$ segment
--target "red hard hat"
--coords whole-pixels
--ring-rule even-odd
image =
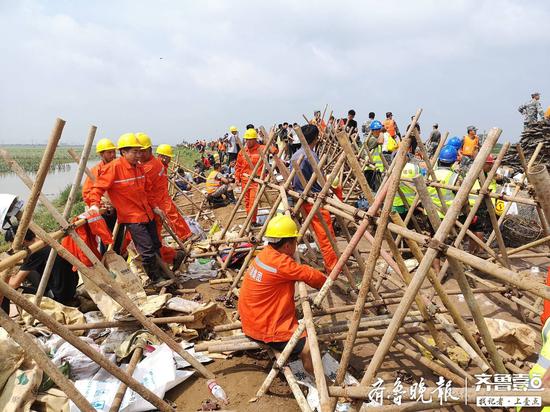
[[[491,164],[495,162],[495,161],[494,157],[490,154],[489,154],[486,159],[486,163],[491,163]]]

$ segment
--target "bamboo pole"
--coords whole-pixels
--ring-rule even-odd
[[[533,185],[537,195],[537,201],[539,202],[542,209],[547,220],[549,220],[550,212],[550,176],[547,169],[545,165],[537,165],[529,168],[527,175],[530,181]]]
[[[82,178],[85,170],[97,129],[97,127],[92,125],[86,138],[77,172],[73,181],[62,215],[64,219],[69,219],[73,205],[76,199],[77,192],[80,188]],[[42,298],[47,286],[57,255],[54,249],[51,249],[35,296],[35,301],[38,307],[39,306]],[[33,322],[31,318],[29,324]]]
[[[0,310],[0,326],[6,330],[10,337],[14,339],[23,349],[26,356],[31,357],[36,363],[55,383],[81,411],[90,412],[95,412],[95,408],[92,407],[88,400],[79,392],[71,381],[61,373],[57,367],[48,357],[43,351],[21,328],[17,323],[10,318],[7,314]]]
[[[454,258],[448,257],[448,262],[463,293],[464,298],[473,316],[477,327],[481,335],[495,367],[496,371],[503,374],[508,373],[497,350],[496,346],[488,328],[480,308],[466,278],[462,265]],[[431,224],[434,230],[438,231],[441,225],[440,219],[428,192],[422,176],[414,178],[418,194],[427,213]]]
[[[309,346],[313,365],[316,387],[319,393],[321,412],[331,412],[329,396],[328,391],[328,387],[324,373],[320,349],[318,344],[316,331],[311,308],[305,284],[303,282],[299,282],[299,294],[301,298],[305,324],[307,332],[307,339]]]
[[[392,174],[387,182],[388,187],[381,215],[378,221],[371,250],[366,264],[367,270],[364,274],[354,312],[350,324],[348,338],[346,339],[336,379],[338,383],[343,382],[351,356],[364,305],[372,278],[384,239],[394,198],[399,184],[401,172],[407,161],[406,157],[411,141],[410,135],[420,116],[422,110],[419,109],[413,119],[409,131],[403,140],[396,157],[393,163],[395,166]],[[408,290],[412,289],[412,282],[410,283]],[[412,299],[407,309],[412,305]]]
[[[121,404],[127,389],[127,385],[125,383],[121,382],[115,396],[110,408],[109,412],[115,412],[119,411]],[[126,370],[126,373],[130,376],[132,376],[134,372],[137,365],[141,359],[143,353],[143,349],[141,347],[137,347],[133,352],[130,361]]]
[[[477,197],[474,203],[470,208],[470,210],[462,227],[453,243],[454,247],[459,247],[463,240],[469,227],[473,220],[482,202],[484,201],[481,194],[477,196]],[[500,165],[505,154],[509,147],[509,143],[507,141],[502,147],[491,169],[487,175],[485,182],[481,183],[480,193],[485,193],[489,188],[490,184],[494,177],[498,168]],[[445,262],[441,268],[437,278],[442,279],[448,269],[450,262]]]
[[[66,325],[67,329],[72,330],[80,330],[103,329],[111,328],[130,327],[134,327],[140,324],[135,320],[126,320],[122,321],[119,320],[115,321],[103,321],[88,323],[78,323]],[[152,322],[156,324],[177,323],[189,323],[194,321],[195,319],[194,315],[185,315],[183,316],[176,316],[156,318],[151,318]]]
[[[403,299],[396,310],[392,319],[392,323],[388,327],[386,333],[381,340],[361,381],[361,386],[366,386],[370,385],[388,350],[390,345],[394,340],[401,323],[405,317],[433,262],[442,246],[441,246],[452,228],[462,206],[467,199],[468,194],[485,162],[487,156],[498,139],[501,133],[500,129],[492,128],[485,142],[481,148],[451,206],[448,210],[446,215],[430,244],[423,259],[406,291]],[[415,128],[412,124],[410,128]]]
[[[95,350],[88,344],[76,336],[63,325],[59,323],[33,303],[25,298],[24,296],[10,287],[4,282],[0,280],[0,292],[17,305],[33,316],[42,323],[50,330],[58,335],[122,382],[126,382],[129,386],[138,393],[146,400],[161,410],[167,412],[172,409],[161,399],[111,362],[101,353]],[[35,231],[31,220],[31,230]]]
[[[14,251],[21,249],[28,227],[33,215],[45,180],[50,168],[51,163],[53,159],[57,145],[60,139],[65,123],[63,119],[57,118],[53,129],[51,133],[33,184],[30,188],[31,192],[28,199],[17,229],[12,245]],[[3,156],[8,164],[8,161],[4,155],[7,151],[1,150]]]

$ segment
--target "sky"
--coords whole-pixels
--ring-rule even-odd
[[[544,109],[550,105],[550,3],[546,0],[474,0],[318,1],[296,0],[248,1],[234,0],[168,1],[0,0],[0,35],[2,39],[0,66],[0,143],[45,143],[57,116],[67,120],[61,142],[69,144],[82,143],[91,124],[98,126],[97,138],[108,137],[116,140],[122,133],[143,131],[149,134],[155,144],[218,138],[233,124],[242,130],[247,123],[268,127],[284,121],[299,122],[326,106],[341,118],[353,107],[361,124],[372,110],[380,120],[390,110],[403,130],[416,109],[424,110],[419,121],[425,138],[434,122],[438,122],[441,130],[462,136],[467,126],[475,125],[482,131],[495,126],[503,129],[501,141],[518,141],[523,120],[516,108],[530,99],[530,92],[539,91]]]

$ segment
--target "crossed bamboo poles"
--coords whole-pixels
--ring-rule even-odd
[[[411,338],[432,352],[448,369],[443,369],[429,359],[421,358],[420,363],[460,384],[468,373],[446,357],[438,348],[444,330],[465,349],[484,370],[506,371],[515,367],[493,344],[472,294],[501,290],[494,286],[472,290],[464,278],[472,275],[461,268],[462,263],[489,274],[506,284],[527,291],[540,298],[550,298],[550,289],[531,279],[528,275],[516,273],[506,261],[515,254],[548,241],[548,237],[508,252],[498,240],[498,224],[492,216],[491,221],[499,246],[499,253],[491,253],[503,266],[478,258],[459,249],[458,237],[452,246],[443,243],[449,231],[460,229],[459,237],[467,234],[468,220],[462,225],[456,225],[456,214],[469,195],[473,184],[478,177],[483,185],[468,218],[479,203],[496,196],[486,190],[508,146],[504,146],[486,180],[480,173],[486,155],[497,141],[500,130],[492,130],[470,170],[443,222],[439,222],[431,201],[426,195],[425,185],[438,186],[436,182],[420,179],[410,182],[417,191],[417,200],[410,207],[409,212],[419,200],[428,213],[434,228],[439,227],[432,238],[407,228],[398,216],[391,212],[391,205],[400,185],[400,172],[405,162],[405,153],[411,136],[407,133],[398,154],[386,170],[385,182],[375,198],[362,174],[362,162],[357,154],[364,150],[353,146],[346,134],[328,128],[320,142],[324,151],[311,179],[306,183],[304,193],[300,194],[290,189],[290,182],[298,170],[287,171],[277,156],[273,156],[274,167],[269,164],[267,151],[262,154],[263,166],[252,171],[249,183],[255,182],[263,192],[270,190],[277,194],[276,202],[271,205],[270,217],[282,202],[285,213],[298,213],[300,203],[307,202],[313,205],[301,228],[305,234],[314,215],[323,207],[356,230],[345,249],[339,254],[339,261],[324,286],[311,302],[302,298],[305,320],[299,329],[307,328],[312,340],[316,380],[323,410],[332,410],[336,396],[342,393],[341,383],[354,345],[361,339],[379,336],[382,340],[358,388],[343,388],[350,397],[364,398],[364,390],[372,380],[391,345],[412,357],[416,352],[393,339],[399,334],[416,334]],[[488,358],[466,329],[466,323],[448,298],[450,293],[443,288],[429,261],[440,255],[446,255],[451,269],[459,281],[460,292],[464,295],[488,353]],[[321,309],[321,303],[337,280],[337,276],[353,253],[363,275],[358,298],[353,306]],[[8,287],[5,282],[0,282],[0,292],[85,353],[109,371],[116,367],[87,348],[65,327],[45,317],[38,307]],[[345,339],[343,355],[335,385],[330,386],[324,377],[317,340],[330,339],[343,332],[341,339]],[[22,220],[22,228],[26,221],[42,241],[30,248],[35,250],[46,243],[73,264],[80,264],[54,240],[66,233],[72,235],[80,220],[71,227],[46,199],[40,199],[64,228],[51,236],[32,223],[28,216]],[[327,195],[332,178],[347,169],[345,182],[351,187],[345,198],[358,186],[372,205],[368,213]],[[537,194],[537,206],[546,216],[550,213],[548,192],[550,179],[545,168],[532,167],[536,152],[528,164],[528,174]],[[378,291],[382,282],[375,280],[374,262],[378,261],[380,255],[401,279],[385,274],[385,279],[405,288],[405,294],[392,298]],[[99,262],[94,261],[93,269],[81,268],[84,276],[96,275],[98,283],[142,323],[146,323],[125,298],[124,292],[109,284]],[[292,339],[277,360],[258,394],[265,394],[273,377],[282,369],[302,409],[308,410],[295,388],[295,379],[285,364],[293,344]],[[112,371],[114,375],[161,410],[169,410],[170,406],[141,387],[128,376]],[[342,323],[316,330],[314,317],[342,313],[353,309],[352,324]],[[405,267],[398,248],[398,239],[404,239],[420,265],[413,276]],[[90,410],[88,405],[74,389],[71,382],[52,372],[51,376],[82,410]],[[426,297],[418,291],[426,276],[444,305],[435,310]],[[0,315],[0,323],[26,348],[35,353],[19,327]],[[399,302],[396,313],[363,319],[364,308],[384,307]],[[364,236],[371,244],[369,258],[361,265],[357,245]],[[37,204],[43,180],[38,174],[35,184],[25,181],[32,189],[29,204]],[[16,250],[13,256],[0,262],[1,270],[10,267],[28,254],[26,250]],[[57,145],[64,121],[58,120],[48,147]],[[241,348],[251,344],[243,337],[240,342],[227,341],[226,347]],[[37,363],[49,373],[52,365],[37,352]],[[249,238],[254,243],[247,257],[260,245],[247,234],[249,219],[240,239]],[[504,199],[533,205],[532,199],[519,198],[516,193]],[[311,196],[310,189],[317,180],[322,187],[321,195]],[[418,333],[430,333],[436,341],[436,346],[429,345]],[[232,286],[228,292],[238,294],[238,278],[231,278]],[[229,223],[225,226],[224,236],[243,198],[242,192]],[[285,177],[282,184],[275,180],[275,168]],[[347,275],[348,291],[353,292],[357,287]],[[377,325],[386,325],[386,331],[364,330]],[[447,310],[455,323],[450,323],[440,315]],[[538,309],[516,297],[515,303],[522,302],[525,308]],[[289,205],[288,197],[295,198],[298,204],[292,209]],[[213,244],[212,250],[224,243],[224,237]],[[425,323],[420,326],[406,326],[412,321]],[[305,298],[308,294],[300,284],[300,295]],[[251,258],[239,270],[241,277]],[[419,312],[409,311],[415,301]],[[273,130],[267,138],[268,147],[273,138]],[[20,227],[21,234],[16,235],[21,241],[25,231]],[[258,207],[261,197],[259,193],[254,207]],[[420,143],[420,149],[427,159],[425,148]],[[384,241],[392,254],[388,254],[383,246]],[[311,161],[311,154],[307,147],[306,156]],[[325,180],[322,168],[330,175]],[[367,299],[369,290],[375,299]],[[265,223],[260,230],[260,237],[266,227]],[[367,163],[370,157],[366,150]]]
[[[423,305],[417,294],[424,278],[428,277],[445,308],[449,311],[455,324],[451,324],[439,315],[435,315],[438,325],[430,320],[435,317],[424,310],[422,320],[432,327],[421,330],[430,332],[436,338],[438,330],[444,328],[470,355],[483,370],[497,371],[502,373],[506,371],[501,354],[496,348],[474,297],[474,293],[484,293],[483,290],[472,290],[466,280],[466,275],[473,276],[462,268],[463,263],[496,277],[504,283],[523,290],[527,290],[539,297],[550,296],[550,289],[531,279],[510,269],[509,256],[515,254],[507,252],[502,241],[498,242],[499,254],[495,253],[485,244],[485,249],[491,250],[492,256],[504,264],[504,268],[493,264],[486,265],[485,261],[456,248],[468,232],[468,226],[481,202],[485,202],[488,208],[493,229],[498,236],[499,230],[490,198],[498,198],[511,202],[539,205],[534,200],[516,197],[517,193],[511,196],[500,195],[488,192],[488,186],[497,169],[509,145],[503,147],[486,179],[480,173],[486,157],[491,151],[500,134],[500,130],[494,129],[490,134],[460,188],[443,185],[433,181],[426,182],[420,179],[410,182],[417,191],[415,202],[409,206],[409,221],[412,216],[411,209],[418,204],[422,196],[422,205],[427,209],[433,225],[439,228],[432,238],[407,229],[397,214],[391,212],[393,197],[398,191],[400,170],[404,165],[404,155],[410,135],[405,136],[399,153],[390,167],[390,172],[386,176],[386,185],[378,192],[383,194],[375,199],[362,173],[362,166],[357,159],[357,154],[349,141],[349,136],[328,131],[320,145],[327,150],[319,153],[321,158],[320,165],[324,162],[333,165],[333,173],[342,165],[337,163],[341,154],[334,150],[335,144],[326,142],[331,136],[346,155],[349,169],[346,182],[352,174],[354,178],[348,197],[357,184],[371,204],[370,215],[330,197],[323,198],[319,203],[320,196],[308,197],[309,187],[305,186],[304,195],[287,188],[287,180],[281,185],[267,179],[253,178],[259,185],[264,185],[280,193],[286,192],[288,196],[293,197],[299,202],[309,202],[314,206],[310,216],[317,211],[314,207],[322,205],[338,217],[345,219],[357,226],[356,239],[369,232],[365,229],[370,225],[376,228],[374,240],[380,244],[379,254],[383,253],[382,242],[388,240],[388,234],[398,235],[398,239],[405,239],[410,250],[421,265],[412,277],[399,263],[390,261],[388,265],[397,266],[397,273],[401,275],[407,287],[398,309],[398,316],[388,324],[388,330],[383,336],[384,347],[376,352],[374,360],[367,369],[362,381],[364,385],[372,380],[390,346],[403,345],[393,342],[396,334],[404,331],[401,322],[415,300],[420,309]],[[447,255],[448,259],[441,271],[440,276],[451,266],[451,270],[459,280],[460,291],[464,296],[488,352],[488,359],[467,328],[463,315],[459,313],[450,300],[431,264],[437,255]],[[370,303],[366,301],[366,293],[372,282],[362,281],[361,290],[365,297],[357,300],[352,323],[348,330],[346,342],[336,384],[340,384],[347,367],[347,363],[357,336],[369,336],[369,332],[361,333],[355,325],[360,323],[362,311]],[[434,209],[425,189],[426,184],[436,188],[440,197],[442,188],[458,190],[457,195],[442,224],[434,219]],[[467,200],[474,182],[479,178],[483,187],[477,192],[471,192],[479,195],[464,224],[457,224],[456,219],[459,210]],[[287,356],[291,351],[295,342],[292,338],[288,345],[279,357],[257,395],[262,396],[279,370],[284,368]],[[331,406],[328,394],[335,386],[328,391],[321,372],[317,369],[315,375],[320,393],[322,408],[329,410]],[[235,343],[227,342],[217,348],[257,348],[258,344],[249,341],[242,335]],[[332,275],[315,299],[313,309],[318,309],[323,297],[335,281]],[[350,242],[333,273],[343,267],[343,261],[347,260],[355,249],[355,242]],[[466,372],[438,352],[438,359],[445,359],[446,365],[459,375],[466,376]],[[443,241],[451,231],[461,229],[453,246],[446,246]],[[324,183],[331,178],[324,179],[319,167],[314,173],[313,182],[318,178],[324,189]],[[443,139],[428,169],[431,178],[435,177],[432,165],[445,140]],[[378,257],[371,246],[368,264],[376,261]],[[377,216],[371,205],[379,207],[383,203],[382,215]],[[422,338],[414,337],[434,352],[438,349],[429,345]],[[234,278],[230,293],[237,292],[237,283]],[[419,147],[425,158],[429,158],[421,141]],[[244,262],[240,271],[241,275],[248,265],[249,259]],[[275,160],[275,166],[285,178],[284,171]],[[414,131],[414,125],[420,113],[416,115],[410,129]],[[216,350],[216,344],[209,345],[205,344],[208,349]],[[541,244],[549,240],[546,238],[529,246]],[[295,335],[299,335],[306,326],[300,326]],[[507,367],[514,368],[513,364],[506,362]],[[420,246],[427,247],[424,255]],[[388,242],[388,248],[392,243],[396,247],[397,242]],[[305,325],[309,321],[305,311]],[[319,359],[314,359],[314,364],[319,365]],[[308,226],[307,216],[303,226]],[[380,335],[371,331],[370,336]],[[437,368],[435,364],[431,364],[432,370]],[[543,189],[539,189],[536,194],[541,193]],[[238,322],[233,328],[239,328]],[[399,253],[392,255],[401,257]],[[532,305],[524,304],[532,309]],[[371,277],[374,273],[366,274]],[[528,246],[519,250],[526,250]],[[372,241],[372,235],[368,238]]]

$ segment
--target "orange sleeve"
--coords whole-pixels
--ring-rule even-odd
[[[289,257],[278,267],[278,274],[287,279],[304,282],[315,289],[320,289],[326,280],[326,276],[321,272],[307,265],[299,264]]]
[[[147,195],[147,199],[149,206],[153,209],[160,206],[161,202],[162,190],[159,189],[162,180],[160,176],[159,177],[160,170],[157,165],[150,161],[146,166],[143,166],[145,177],[145,191]]]
[[[96,180],[93,184],[88,196],[89,202],[89,206],[95,205],[99,207],[101,202],[101,198],[106,191],[111,187],[115,179],[115,163],[111,162],[102,169],[102,173],[98,175]]]
[[[86,205],[91,206],[89,196],[91,190],[93,186],[93,183],[89,176],[87,176],[84,183],[82,187],[82,195],[83,199],[86,204]],[[99,164],[90,169],[91,174],[97,179],[99,172]]]
[[[245,162],[246,164],[243,154],[242,156],[242,151],[239,151],[235,167],[235,179],[237,180],[241,180],[244,170]]]

